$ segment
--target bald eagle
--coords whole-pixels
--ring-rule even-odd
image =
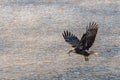
[[[85,61],[89,61],[89,60],[88,56],[91,55],[97,56],[97,53],[93,51],[89,51],[89,49],[93,44],[95,40],[96,35],[98,31],[98,24],[95,22],[90,22],[88,26],[86,27],[86,31],[82,36],[81,40],[77,39],[79,38],[67,30],[62,33],[63,37],[67,43],[68,43],[74,48],[68,52],[69,56],[71,52],[73,52],[84,56]]]

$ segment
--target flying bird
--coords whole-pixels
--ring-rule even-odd
[[[69,31],[67,30],[62,33],[63,37],[67,43],[68,43],[74,48],[68,52],[69,56],[71,52],[73,52],[84,56],[85,61],[89,61],[89,60],[88,56],[92,55],[97,56],[98,53],[97,53],[93,51],[89,51],[89,49],[93,44],[95,40],[97,32],[98,32],[98,24],[95,22],[90,22],[88,26],[86,27],[86,31],[82,36],[80,40],[79,40],[77,36],[76,36]]]

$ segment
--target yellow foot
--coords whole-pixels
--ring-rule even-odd
[[[85,61],[89,61],[89,58],[86,56],[84,57]]]

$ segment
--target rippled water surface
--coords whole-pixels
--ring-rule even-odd
[[[119,80],[120,78],[120,0],[59,0],[61,1],[55,0],[48,0],[44,1],[38,0],[1,0],[0,3],[0,79],[3,80],[14,80],[12,79],[19,80],[111,80]],[[92,21],[96,21],[99,26],[99,30],[94,44],[91,49],[96,51],[99,53],[98,57],[90,56],[90,62],[85,62],[82,56],[76,54],[72,54],[69,56],[66,54],[71,48],[64,40],[61,33],[65,30],[69,30],[80,38],[85,31],[85,27]]]

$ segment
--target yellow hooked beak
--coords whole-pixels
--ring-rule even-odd
[[[70,57],[70,53],[75,51],[74,50],[73,48],[72,50],[71,50],[66,54],[69,54]]]

